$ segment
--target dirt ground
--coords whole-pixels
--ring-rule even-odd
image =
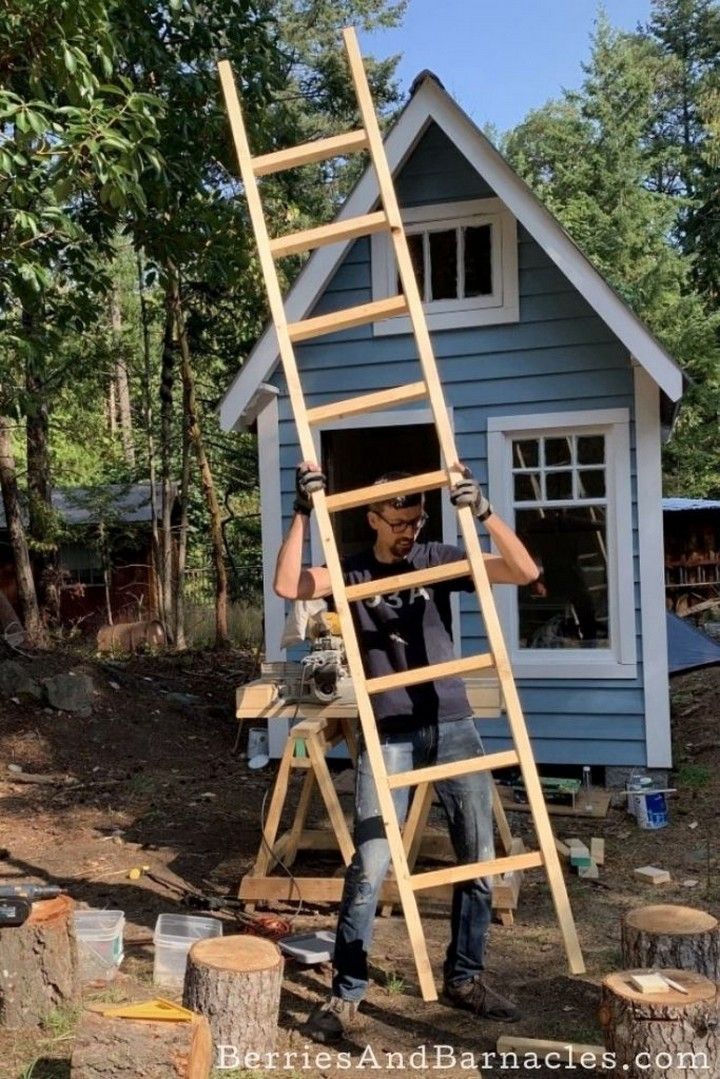
[[[88,988],[87,999],[136,999],[152,995],[152,934],[158,912],[186,910],[176,893],[146,878],[128,881],[125,870],[147,864],[155,874],[217,894],[232,892],[252,862],[258,844],[261,801],[273,778],[273,768],[249,771],[242,743],[235,754],[234,687],[252,675],[252,658],[238,653],[136,659],[109,663],[76,654],[55,654],[23,661],[37,679],[70,668],[91,674],[96,690],[91,714],[84,718],[32,702],[0,701],[0,877],[61,882],[79,903],[125,910],[127,922],[123,970],[110,989]],[[570,896],[588,968],[586,976],[569,977],[548,890],[540,870],[526,872],[514,927],[493,926],[488,965],[492,979],[522,1007],[523,1019],[511,1029],[476,1020],[443,1004],[420,1001],[402,918],[379,919],[373,953],[373,979],[357,1033],[338,1049],[351,1054],[353,1069],[397,1076],[500,1074],[495,1068],[434,1067],[433,1046],[451,1046],[456,1056],[491,1052],[501,1033],[593,1044],[603,1041],[596,1015],[601,978],[620,965],[620,917],[629,908],[653,902],[685,903],[720,915],[720,858],[717,809],[720,799],[720,667],[672,680],[676,768],[669,826],[660,832],[642,832],[619,805],[603,820],[553,818],[557,836],[605,837],[606,862],[596,883],[567,873]],[[273,1073],[288,1076],[326,1076],[348,1068],[315,1056],[324,1050],[306,1037],[302,1025],[310,1007],[327,993],[329,966],[306,967],[286,962],[278,1050],[299,1056],[280,1060]],[[0,1032],[1,1079],[68,1079],[76,1011],[53,1013],[43,1031]],[[297,909],[290,904],[275,908],[297,931],[335,927],[332,906]],[[435,904],[424,917],[432,961],[439,973],[447,934],[447,909]],[[13,783],[9,763],[29,772],[73,777],[76,783],[50,785]],[[650,863],[670,870],[674,882],[655,889],[633,877],[633,868]],[[331,856],[316,855],[316,862],[297,862],[314,875],[332,874],[339,862]],[[528,815],[512,813],[513,832],[532,839]],[[403,1053],[407,1064],[388,1063],[384,1053]],[[542,1079],[558,1074],[536,1070],[526,1072]],[[425,1045],[428,1064],[412,1054]],[[235,931],[231,914],[226,916],[225,932]],[[261,1074],[224,1070],[218,1076]],[[362,1053],[369,1044],[377,1062]],[[526,1073],[506,1068],[502,1074]]]

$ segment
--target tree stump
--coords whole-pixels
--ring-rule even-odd
[[[671,967],[694,971],[704,975],[714,982],[720,982],[720,927],[716,918],[705,912],[684,906],[666,905],[654,905],[635,909],[623,918],[621,936],[623,965],[629,968],[642,967]]]
[[[93,1012],[85,1012],[78,1026],[71,1061],[70,1079],[209,1079],[212,1066],[212,1044],[209,1026],[205,1018],[197,1016],[190,1022],[144,1020],[109,1017]]]
[[[217,1054],[221,1055],[220,1046],[226,1046],[225,1059],[236,1054],[240,1060],[248,1053],[267,1053],[275,1049],[284,962],[279,949],[270,941],[249,935],[237,935],[200,940],[190,948],[185,978],[183,1004],[208,1018]]]
[[[29,919],[21,926],[0,930],[0,1026],[10,1029],[37,1026],[56,1007],[77,1002],[79,997],[78,958],[72,916],[75,904],[68,896],[63,895],[34,903]]]
[[[662,1075],[663,1079],[685,1079],[714,1074],[714,1066],[720,1057],[720,1032],[717,985],[696,972],[666,969],[661,971],[687,989],[687,994],[674,990],[663,993],[643,994],[632,987],[628,978],[642,970],[629,970],[608,975],[602,983],[600,1017],[605,1033],[606,1050],[614,1055],[614,1070],[610,1074],[635,1079],[642,1077]]]

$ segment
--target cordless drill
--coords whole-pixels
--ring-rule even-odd
[[[0,929],[4,928],[21,926],[30,915],[33,901],[52,898],[62,894],[62,888],[56,885],[43,885],[24,883],[25,884],[0,885]]]

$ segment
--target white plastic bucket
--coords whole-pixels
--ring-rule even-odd
[[[123,946],[124,912],[120,910],[109,910],[90,909],[74,911],[73,920],[78,946],[80,977],[83,982],[112,981],[123,959]]]
[[[650,790],[641,794],[637,800],[643,803],[637,819],[640,827],[646,830],[657,830],[665,827],[669,823],[667,801],[664,793]]]

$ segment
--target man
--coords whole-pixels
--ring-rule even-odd
[[[361,745],[356,770],[354,856],[346,875],[333,956],[334,975],[330,1000],[314,1009],[308,1021],[307,1033],[320,1042],[338,1041],[352,1022],[368,984],[368,962],[379,890],[389,866],[389,851],[369,763]],[[373,695],[373,706],[387,771],[392,773],[465,759],[484,753],[461,678],[447,678]],[[472,580],[467,577],[432,586],[406,589],[352,604],[366,675],[375,677],[453,659],[450,596],[452,590],[473,590]],[[451,913],[451,939],[444,965],[444,995],[451,1004],[496,1021],[512,1022],[521,1017],[514,1004],[486,985],[482,976],[486,938],[491,918],[491,879],[476,879],[455,885]],[[426,518],[422,493],[369,504],[367,519],[374,536],[373,546],[343,562],[345,581],[351,584],[458,560],[465,554],[454,546],[418,541]],[[492,784],[487,771],[439,782],[435,786],[448,820],[450,835],[459,864],[493,859]],[[316,464],[304,463],[297,467],[294,517],[278,556],[274,585],[276,593],[288,599],[307,599],[331,594],[329,570],[324,566],[302,567],[302,557],[314,492],[326,482]],[[484,556],[490,583],[527,584],[537,579],[538,569],[519,538],[496,514],[469,471],[450,491],[454,505],[469,504],[494,541],[498,554]],[[407,815],[409,788],[392,792],[400,826]],[[389,482],[410,474],[388,473],[375,482]]]

